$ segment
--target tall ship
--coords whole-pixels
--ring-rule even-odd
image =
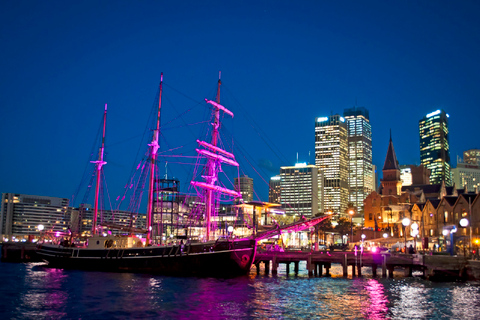
[[[200,181],[191,181],[191,185],[194,187],[203,203],[204,236],[196,241],[184,240],[171,244],[165,243],[157,244],[152,241],[152,228],[154,224],[155,176],[159,144],[160,120],[163,80],[162,73],[160,84],[158,108],[156,115],[156,128],[149,146],[149,157],[148,198],[145,230],[134,230],[130,227],[130,234],[114,235],[99,231],[97,220],[98,214],[99,188],[102,168],[105,164],[104,155],[105,127],[107,109],[105,105],[103,124],[103,137],[97,161],[93,161],[96,167],[96,190],[91,235],[83,246],[76,245],[71,241],[64,241],[59,244],[47,243],[39,244],[38,255],[48,263],[48,267],[106,271],[140,272],[184,276],[199,276],[232,277],[247,274],[255,258],[257,243],[257,239],[254,235],[246,238],[234,238],[215,232],[212,217],[217,211],[217,199],[221,194],[236,199],[240,198],[241,194],[220,184],[218,174],[222,165],[239,167],[233,154],[219,147],[219,135],[220,119],[224,116],[233,117],[233,113],[220,104],[220,90],[221,80],[219,79],[215,101],[204,99],[211,108],[213,117],[210,142],[197,140],[198,146],[196,150],[199,157],[205,160]],[[143,232],[145,236],[144,243],[133,233]]]

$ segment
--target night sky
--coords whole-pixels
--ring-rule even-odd
[[[373,133],[373,162],[381,171],[388,146],[390,128],[399,164],[420,164],[418,122],[426,114],[441,108],[450,115],[449,123],[452,166],[456,167],[456,157],[465,150],[479,147],[478,132],[480,113],[480,3],[476,1],[26,1],[0,1],[0,95],[1,117],[0,191],[70,198],[79,187],[101,120],[105,102],[108,108],[105,174],[111,203],[121,193],[138,159],[146,150],[142,137],[150,135],[149,118],[156,99],[161,71],[164,77],[161,150],[173,149],[187,156],[203,127],[198,123],[209,113],[203,98],[214,99],[218,72],[222,72],[222,103],[235,113],[234,121],[227,119],[225,126],[235,137],[233,150],[242,166],[241,172],[254,178],[256,191],[262,200],[268,201],[266,180],[279,172],[279,167],[300,161],[314,163],[314,118],[339,113],[354,106],[363,106],[369,110]],[[186,182],[189,170],[177,168],[177,161],[169,160],[168,173]],[[179,113],[187,116],[179,121]]]

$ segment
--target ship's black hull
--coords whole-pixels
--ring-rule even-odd
[[[139,248],[118,249],[114,248],[96,249],[79,248],[45,244],[39,247],[38,255],[48,262],[49,267],[68,269],[75,269],[120,272],[137,272],[168,275],[185,276],[233,277],[247,274],[254,260],[256,251],[256,241],[249,239],[239,239],[241,240],[190,244],[183,246],[154,246]]]

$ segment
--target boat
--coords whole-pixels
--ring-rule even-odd
[[[222,149],[218,146],[220,119],[221,114],[233,117],[233,113],[220,104],[220,78],[218,82],[216,101],[205,99],[206,103],[212,108],[213,116],[211,142],[198,141],[197,154],[207,160],[202,181],[192,181],[191,185],[204,196],[205,210],[205,236],[203,241],[180,243],[168,245],[164,244],[158,245],[152,242],[152,225],[154,213],[154,168],[159,147],[160,116],[163,79],[163,73],[161,76],[156,127],[149,147],[150,159],[150,169],[146,223],[144,243],[136,235],[118,236],[99,232],[97,224],[99,185],[102,166],[106,164],[103,158],[107,107],[105,106],[103,138],[98,160],[94,161],[96,168],[97,180],[92,228],[92,234],[85,246],[76,246],[70,241],[64,241],[60,244],[44,243],[39,245],[38,254],[50,267],[59,268],[121,272],[140,272],[165,275],[188,276],[233,277],[247,274],[255,259],[257,240],[254,236],[238,239],[225,236],[216,237],[212,229],[213,224],[211,219],[215,211],[215,198],[220,193],[235,198],[241,197],[241,193],[221,186],[218,180],[218,170],[222,164],[238,166],[233,154]]]

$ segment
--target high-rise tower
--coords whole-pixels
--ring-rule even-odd
[[[336,213],[346,214],[348,199],[348,153],[347,126],[345,118],[337,114],[326,117],[322,117],[316,118],[315,125],[315,164],[322,171],[324,178],[324,185],[323,183],[324,195],[323,199],[325,212],[330,210]]]
[[[253,187],[253,178],[251,178],[245,175],[244,175],[234,179],[235,190],[239,192],[242,196],[241,200],[242,199],[245,202],[249,202],[253,201],[254,188]]]
[[[269,202],[274,203],[280,203],[281,182],[281,177],[278,175],[270,178],[269,185]]]
[[[420,156],[421,164],[431,171],[430,180],[430,184],[439,184],[444,180],[446,186],[451,186],[452,182],[449,145],[448,115],[442,110],[437,110],[428,114],[419,121],[420,149]]]
[[[317,166],[313,165],[308,165],[304,163],[298,163],[294,166],[285,166],[280,168],[280,202],[288,215],[302,215],[308,217],[314,216],[320,212],[323,212],[321,193],[321,184],[318,180],[322,178],[321,172],[319,175]]]
[[[372,144],[372,132],[371,125],[369,121],[369,113],[367,109],[363,107],[356,107],[344,110],[344,117],[346,120],[348,131],[348,173],[349,203],[352,203],[359,213],[363,213],[363,200],[374,190],[373,181]]]

